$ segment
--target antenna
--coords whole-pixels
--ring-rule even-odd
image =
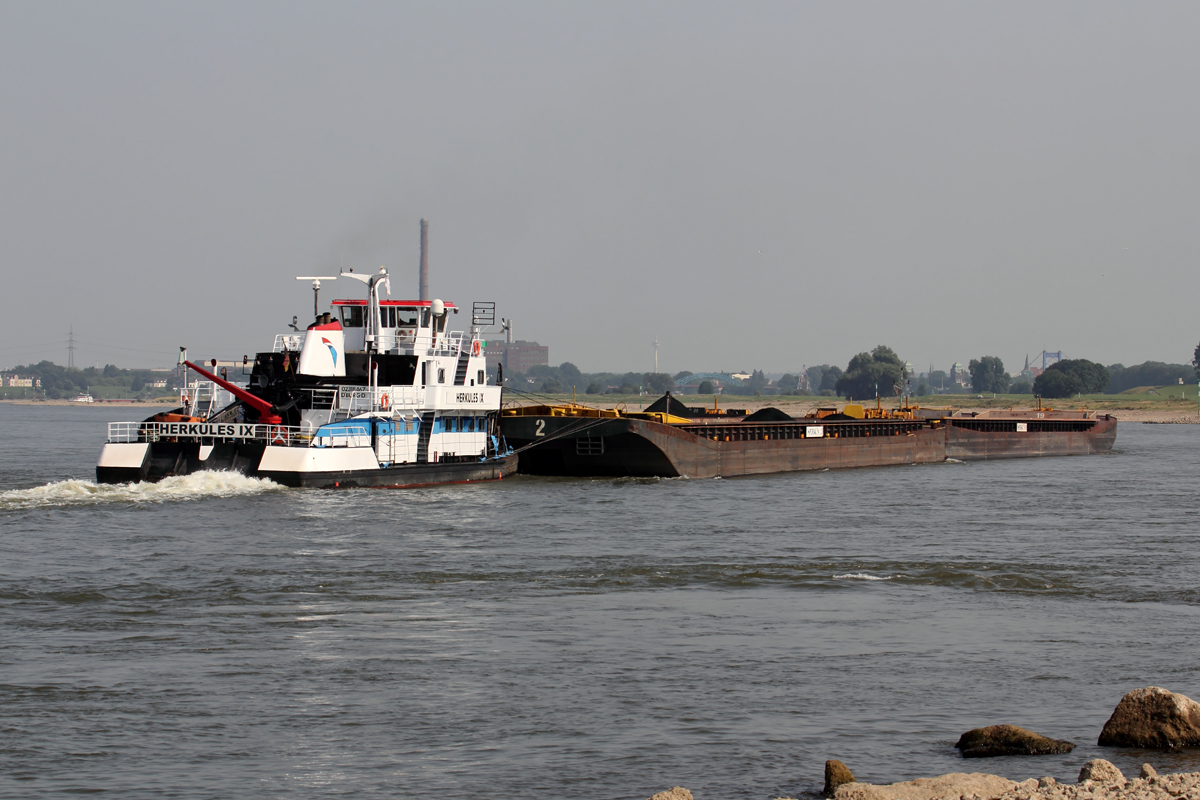
[[[659,342],[656,336],[653,343],[654,349],[654,371],[657,375],[658,371],[658,356]]]
[[[313,280],[314,302],[314,318],[320,314],[319,307],[319,297],[320,281],[325,280],[336,280],[337,276],[297,276],[297,280]]]
[[[74,355],[76,348],[73,336],[73,325],[72,325],[69,332],[68,348],[68,361],[67,368],[72,370],[75,366],[74,359]]]
[[[429,300],[428,262],[428,220],[423,217],[420,221],[420,251],[419,274],[419,301],[425,301]]]

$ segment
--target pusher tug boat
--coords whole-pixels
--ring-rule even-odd
[[[474,303],[469,332],[447,332],[447,317],[460,309],[441,300],[403,301],[380,300],[380,291],[390,285],[383,267],[377,275],[349,272],[334,276],[362,281],[368,287],[366,300],[333,300],[333,313],[319,311],[320,279],[313,279],[315,321],[302,333],[277,335],[272,350],[255,355],[245,389],[188,360],[182,349],[179,362],[201,377],[184,391],[182,406],[139,422],[112,422],[97,467],[99,483],[153,481],[203,470],[230,470],[292,486],[313,488],[400,487],[500,479],[516,472],[517,457],[505,443],[498,426],[502,387],[488,384],[481,333],[495,322],[495,303]]]

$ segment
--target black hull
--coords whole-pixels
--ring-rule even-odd
[[[285,486],[299,488],[403,488],[455,483],[499,480],[517,473],[518,457],[514,455],[482,461],[445,462],[396,465],[380,469],[321,472],[264,471],[257,469],[266,446],[261,443],[217,443],[203,460],[200,443],[160,441],[151,444],[141,465],[120,467],[98,466],[96,472],[97,482],[107,484],[160,481],[164,478],[204,471],[233,471],[252,477],[265,478]]]
[[[297,472],[259,472],[255,475],[292,488],[412,488],[435,485],[499,480],[516,473],[518,457],[513,455],[500,459],[493,459],[486,462],[435,463],[429,464],[407,464],[370,471],[301,473]]]

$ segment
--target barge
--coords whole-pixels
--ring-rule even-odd
[[[797,419],[771,407],[747,416],[744,411],[718,413],[702,408],[689,408],[668,394],[642,412],[569,405],[537,405],[503,409],[499,423],[507,441],[521,452],[520,473],[543,475],[713,478],[815,470],[1024,457],[1100,454],[1112,452],[1118,421],[1110,415],[1084,411],[1058,411],[1048,408],[967,412],[906,406],[894,411],[848,404],[842,408],[824,408]]]
[[[495,303],[474,303],[469,331],[448,331],[448,318],[460,309],[441,300],[391,301],[379,296],[390,285],[384,268],[378,274],[344,273],[338,276],[367,284],[367,299],[333,300],[331,312],[320,313],[317,296],[322,278],[314,280],[314,322],[302,333],[276,335],[273,348],[241,363],[246,385],[239,385],[213,360],[211,370],[187,360],[181,347],[180,364],[199,377],[185,386],[179,407],[138,422],[112,422],[96,468],[97,481],[104,483],[153,481],[203,470],[231,470],[290,486],[316,488],[403,487],[500,479],[515,472],[518,458],[505,443],[497,423],[502,389],[488,380],[481,336],[485,327],[495,323]]]

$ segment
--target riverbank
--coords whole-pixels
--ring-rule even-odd
[[[887,785],[848,783],[837,787],[832,796],[834,800],[1000,800],[1166,800],[1200,797],[1200,772],[1165,774],[1159,775],[1151,764],[1143,764],[1138,778],[1127,779],[1115,765],[1103,759],[1095,759],[1084,764],[1080,772],[1079,782],[1074,784],[1060,782],[1050,776],[1018,782],[987,773],[956,773]]]
[[[0,403],[6,403],[11,405],[32,406],[100,407],[108,408],[125,406],[146,407],[178,406],[178,398],[168,397],[142,400],[106,400],[98,399],[91,403],[77,402],[65,399],[34,399],[0,398]]]
[[[1128,779],[1109,761],[1095,760],[1083,765],[1080,782],[1073,784],[1060,782],[1051,776],[1017,782],[989,773],[954,773],[885,785],[849,783],[838,786],[832,795],[832,800],[1180,800],[1200,797],[1200,772],[1165,774],[1159,775],[1151,765],[1145,763],[1138,778]],[[674,787],[651,796],[650,800],[706,800],[703,796],[696,799],[687,788]],[[775,800],[796,800],[787,796]]]

